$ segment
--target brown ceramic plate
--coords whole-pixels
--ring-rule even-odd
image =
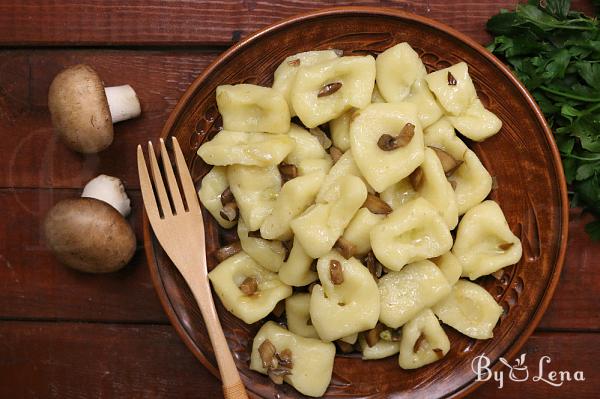
[[[399,369],[397,356],[375,361],[362,361],[357,355],[336,357],[332,381],[326,397],[411,398],[461,397],[478,385],[470,363],[478,355],[485,353],[491,360],[493,367],[500,367],[499,357],[509,358],[515,355],[536,326],[548,304],[559,278],[566,246],[568,205],[565,182],[557,149],[542,115],[529,94],[504,65],[468,37],[438,22],[400,11],[375,8],[335,8],[298,16],[278,23],[248,37],[223,54],[195,80],[179,102],[166,124],[161,136],[176,136],[181,144],[196,184],[209,169],[196,154],[196,149],[217,131],[221,121],[215,103],[215,89],[219,84],[250,83],[270,86],[275,69],[286,56],[309,50],[334,48],[344,50],[345,54],[376,54],[397,43],[407,41],[419,53],[428,70],[440,69],[460,61],[467,61],[478,93],[484,104],[503,120],[502,132],[482,143],[469,143],[497,183],[489,196],[500,204],[512,229],[523,241],[523,258],[517,265],[506,268],[498,281],[490,276],[478,280],[503,307],[505,312],[495,329],[493,339],[482,341],[470,339],[445,326],[451,342],[451,350],[443,360],[413,371]],[[144,230],[148,262],[159,297],[172,323],[190,350],[217,377],[215,358],[198,308],[184,281],[165,255],[152,234],[146,219]],[[249,370],[249,357],[253,336],[261,324],[247,325],[227,312],[216,299],[221,322],[243,380],[252,396],[268,398],[302,398],[290,385],[275,386],[264,376]],[[234,239],[235,232],[220,229],[210,215],[204,212],[208,252]],[[209,257],[210,268],[217,262]]]

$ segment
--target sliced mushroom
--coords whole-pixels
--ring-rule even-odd
[[[329,149],[329,153],[331,157],[334,164],[340,159],[343,154],[343,152],[338,148],[334,146],[331,146]]]
[[[365,201],[362,207],[365,207],[371,212],[375,214],[382,214],[386,215],[392,212],[393,210],[388,204],[379,197],[370,193],[368,193]]]
[[[339,261],[332,259],[330,262],[329,267],[330,277],[333,284],[336,285],[342,284],[344,281],[343,271],[341,263]]]
[[[335,82],[323,86],[319,91],[317,95],[318,98],[322,97],[329,96],[333,94],[342,88],[343,84],[340,82]]]
[[[230,191],[230,187],[227,187],[220,195],[220,200],[222,205],[224,206],[229,203],[231,202],[235,202],[235,199],[231,190]]]
[[[285,311],[285,302],[286,301],[282,300],[278,302],[274,308],[271,313],[277,318],[280,318],[283,314]]]
[[[248,277],[244,279],[244,281],[240,284],[239,289],[247,296],[251,296],[255,294],[257,292],[258,288],[258,281],[253,277]]]
[[[281,352],[276,354],[277,360],[278,358],[278,363],[279,367],[281,367],[289,369],[293,369],[293,364],[292,351],[288,348],[287,348],[282,351]]]
[[[356,245],[351,242],[348,240],[342,237],[340,237],[336,242],[333,247],[346,259],[348,259],[352,257],[356,252]]]
[[[414,346],[413,347],[413,352],[416,353],[420,350],[421,346],[426,342],[426,338],[424,334],[422,332],[421,334],[415,342]]]
[[[258,349],[259,354],[264,368],[272,368],[276,367],[276,358],[275,360],[276,349],[274,345],[272,344],[270,340],[266,339],[261,344]]]
[[[225,204],[222,209],[221,208],[220,214],[225,220],[232,221],[236,220],[238,217],[238,210],[237,203],[235,202],[230,202],[226,204]]]
[[[448,71],[447,76],[448,85],[454,86],[457,85],[457,81],[455,77],[454,77],[450,71]]]
[[[365,262],[368,269],[376,281],[381,277],[383,273],[383,269],[382,265],[378,262],[373,252],[371,251],[366,255],[365,260]]]
[[[285,368],[281,367],[276,367],[278,368],[270,368],[267,373],[269,377],[275,384],[279,385],[283,384],[285,375],[291,375],[292,373],[290,369]]]
[[[292,164],[282,163],[277,166],[281,175],[283,182],[286,182],[292,179],[297,177],[298,175],[297,167]]]
[[[421,168],[419,167],[418,167],[410,174],[409,179],[414,189],[415,190],[419,190],[421,187],[423,183],[424,178],[424,174]]]
[[[376,323],[378,324],[372,329],[368,331],[365,335],[365,339],[369,347],[374,347],[372,346],[376,345],[380,338],[380,334],[385,328],[386,327],[382,324],[380,323]]]
[[[299,59],[294,59],[289,61],[288,60],[287,64],[293,67],[295,67],[300,66],[301,62],[301,60]]]
[[[378,147],[384,151],[391,151],[408,145],[414,136],[414,132],[415,126],[411,123],[407,123],[396,137],[389,134],[385,134],[381,135],[377,143]]]
[[[215,252],[215,257],[219,262],[223,262],[226,259],[240,252],[242,249],[240,241],[237,241],[220,248]]]
[[[434,147],[429,148],[433,149],[439,159],[445,174],[448,178],[463,162],[462,160],[457,160],[451,155],[447,152],[441,149]]]

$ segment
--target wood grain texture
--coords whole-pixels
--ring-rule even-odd
[[[91,275],[72,270],[59,264],[47,248],[44,241],[41,228],[43,217],[53,204],[64,198],[80,195],[79,190],[0,190],[0,238],[0,288],[0,319],[56,319],[155,322],[166,323],[166,317],[160,306],[149,276],[141,244],[131,263],[119,272],[102,275]],[[130,192],[134,212],[129,219],[133,225],[139,242],[141,242],[141,197],[138,192]]]
[[[135,151],[137,144],[157,138],[166,119],[181,95],[194,78],[215,58],[216,53],[199,50],[138,51],[120,50],[39,50],[35,51],[17,50],[0,50],[0,145],[0,153],[7,155],[0,158],[0,187],[15,187],[66,188],[81,187],[90,179],[101,173],[120,177],[127,187],[139,187],[135,158]],[[88,63],[95,68],[107,86],[125,84],[131,84],[139,96],[142,108],[142,117],[115,125],[115,138],[113,144],[104,152],[85,156],[71,151],[59,141],[53,131],[47,106],[47,92],[53,78],[62,68],[79,63]]]
[[[440,0],[421,1],[417,0],[363,0],[359,1],[329,0],[325,1],[311,0],[304,1],[296,0],[273,1],[247,0],[207,1],[206,0],[169,2],[157,0],[118,0],[92,1],[70,0],[58,2],[47,2],[42,5],[36,0],[13,1],[0,3],[0,45],[42,45],[46,46],[67,45],[138,45],[158,44],[181,45],[230,44],[256,30],[287,17],[329,6],[359,5],[388,7],[411,12],[442,21],[483,43],[490,39],[484,29],[485,21],[501,8],[513,8],[516,0],[503,0],[491,2],[476,0],[462,0],[455,2]],[[591,12],[590,2],[579,0],[573,2],[576,8]]]
[[[75,323],[4,322],[0,324],[0,398],[216,398],[221,397],[220,383],[198,362],[183,344],[173,329],[168,326],[144,325],[122,325]],[[544,355],[551,355],[552,362],[544,370],[583,370],[586,382],[568,382],[561,388],[554,388],[542,382],[517,383],[505,381],[505,386],[500,391],[494,381],[485,384],[469,397],[473,399],[504,398],[554,399],[573,398],[582,399],[595,398],[600,387],[600,369],[594,365],[600,354],[600,334],[566,333],[540,333],[532,335],[524,349],[531,376],[537,374],[539,358]]]

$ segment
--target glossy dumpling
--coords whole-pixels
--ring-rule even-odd
[[[329,157],[325,150],[316,136],[312,135],[311,133],[295,124],[291,124],[290,130],[288,131],[287,135],[294,140],[295,146],[285,159],[285,162],[291,164],[298,166],[305,160],[316,159],[324,159]]]
[[[278,165],[292,151],[295,145],[294,141],[286,135],[278,135],[262,133],[249,133],[237,131],[222,130],[211,140],[201,145],[197,152],[200,157],[209,165],[218,165],[223,166],[237,164],[244,165],[263,166]]]
[[[405,178],[399,182],[389,187],[380,194],[380,198],[386,202],[392,209],[396,209],[400,207],[406,203],[418,197],[419,195],[414,189],[411,183],[409,178]]]
[[[376,60],[377,74],[376,79],[377,83],[377,87],[383,98],[388,102],[401,102],[409,95],[411,87],[416,80],[424,78],[427,73],[425,67],[417,54],[408,43],[404,42],[389,48],[380,54]]]
[[[385,103],[386,101],[383,97],[378,89],[377,85],[375,85],[371,98],[371,103]]]
[[[279,301],[292,295],[292,288],[279,280],[276,274],[261,267],[248,255],[242,251],[228,258],[215,267],[208,275],[215,291],[226,309],[247,324],[252,324],[267,316]],[[254,278],[258,284],[258,290],[252,295],[245,295],[239,288],[246,278]]]
[[[227,171],[226,167],[219,166],[215,166],[203,177],[198,195],[201,202],[216,220],[220,226],[227,229],[232,227],[237,223],[234,221],[230,221],[223,218],[220,213],[223,208],[223,205],[221,201],[221,195],[229,186],[227,179]]]
[[[443,111],[442,109],[429,89],[424,79],[419,79],[413,83],[409,94],[405,101],[417,105],[417,116],[423,128],[426,128],[438,120],[443,116]]]
[[[310,318],[310,293],[297,293],[285,299],[285,309],[287,325],[290,332],[308,338],[319,338]]]
[[[377,192],[381,192],[409,175],[422,163],[424,156],[423,134],[417,116],[417,111],[414,104],[404,103],[390,104],[384,103],[370,104],[367,108],[356,112],[350,127],[350,135],[351,151],[357,166],[367,181]],[[414,125],[414,135],[406,145],[389,151],[382,150],[378,145],[379,138],[385,134],[396,137],[408,123]]]
[[[454,185],[454,189],[459,215],[462,215],[474,206],[482,202],[490,192],[492,187],[492,178],[475,153],[471,150],[467,150],[462,159],[462,164],[447,179]]]
[[[450,285],[454,285],[458,281],[462,274],[462,266],[456,256],[452,252],[448,252],[443,255],[432,259],[431,260],[442,272]]]
[[[312,322],[320,338],[325,341],[332,341],[355,333],[373,328],[378,321],[380,304],[379,303],[378,287],[367,268],[360,263],[356,258],[344,259],[337,251],[333,251],[318,260],[317,269],[321,285],[315,285],[311,291],[310,312]],[[333,260],[340,263],[342,269],[343,281],[339,284],[333,284],[330,273],[330,265]]]
[[[345,230],[342,237],[355,246],[355,255],[360,256],[365,255],[371,250],[370,235],[372,228],[384,219],[384,215],[380,214],[375,214],[371,212],[366,208],[361,208],[354,216]]]
[[[424,130],[424,140],[425,146],[432,147],[443,150],[452,156],[455,160],[461,160],[464,158],[465,152],[469,150],[465,143],[456,135],[454,128],[447,117],[443,117],[436,122],[425,129]]]
[[[261,266],[270,271],[277,272],[282,265],[285,257],[286,251],[281,241],[272,240],[268,240],[258,237],[249,237],[248,235],[249,231],[242,217],[238,222],[238,235],[242,249],[256,262]]]
[[[353,115],[356,109],[351,109],[340,116],[334,119],[329,123],[332,142],[333,142],[333,145],[343,152],[346,152],[350,147],[349,133],[350,123]]]
[[[463,113],[457,116],[449,116],[449,119],[453,125],[461,134],[474,141],[482,141],[498,133],[502,126],[502,121],[492,112],[486,109],[479,99],[475,99]]]
[[[325,176],[323,173],[312,173],[307,175],[297,177],[290,180],[283,184],[273,207],[271,214],[265,218],[260,228],[261,235],[266,239],[288,240],[293,235],[290,226],[290,222],[313,203]]]
[[[293,108],[304,125],[310,128],[320,125],[338,117],[351,108],[362,108],[369,104],[375,82],[375,62],[374,57],[370,56],[347,56],[323,62],[316,65],[301,68],[298,72],[291,92],[292,104]],[[319,96],[319,92],[323,93],[326,87],[340,87],[335,92],[331,89],[331,94]]]
[[[391,328],[396,328],[400,327],[416,316],[420,311],[433,305],[450,293],[451,287],[444,275],[437,266],[428,260],[425,260],[408,265],[398,272],[390,272],[379,279],[378,283],[381,307],[380,314],[380,321]]]
[[[425,309],[419,313],[416,317],[404,325],[402,332],[402,336],[400,348],[399,363],[400,367],[404,369],[415,369],[439,360],[446,355],[450,348],[450,342],[446,334],[431,309]]]
[[[365,201],[367,194],[366,186],[358,177],[349,175],[340,178],[338,193],[325,203],[318,203],[310,207],[301,215],[290,222],[291,230],[311,258],[318,258],[329,252],[355,214]]]
[[[367,185],[366,181],[362,175],[355,162],[351,151],[346,151],[331,168],[325,178],[320,189],[316,199],[316,202],[322,203],[331,201],[339,195],[339,188],[340,178],[346,176],[354,176],[358,177]]]
[[[395,210],[380,223],[372,228],[370,235],[372,250],[379,261],[387,268],[393,270],[401,270],[406,264],[442,255],[450,250],[452,246],[452,239],[448,227],[435,208],[423,198],[417,198]]]
[[[388,341],[383,339],[379,339],[375,345],[371,346],[368,345],[366,339],[361,335],[359,339],[359,344],[361,349],[362,355],[362,360],[372,360],[381,359],[397,354],[400,350],[400,341],[395,342],[393,341]]]
[[[271,214],[276,201],[277,196],[281,188],[281,176],[277,166],[262,167],[238,165],[231,165],[228,169],[227,177],[230,184],[230,188],[236,200],[240,214],[246,223],[249,231],[254,231],[258,230],[267,216]]]
[[[227,130],[250,132],[284,133],[289,130],[290,122],[290,115],[287,102],[281,94],[274,89],[250,84],[239,84],[235,85],[221,85],[216,88],[216,99],[218,108],[223,120],[223,128]]]
[[[447,179],[440,160],[432,148],[426,148],[424,161],[420,166],[422,173],[422,179],[416,192],[434,206],[450,230],[454,229],[458,223],[458,208],[453,188]]]
[[[452,327],[462,333],[472,338],[479,339],[487,339],[493,337],[493,330],[504,310],[485,289],[474,283],[460,279],[453,287],[449,296],[448,296],[433,307],[434,312],[443,323]]]
[[[284,381],[292,386],[303,395],[314,397],[321,397],[327,389],[330,383],[335,355],[335,345],[331,343],[325,343],[317,339],[302,337],[287,330],[272,321],[267,321],[257,333],[253,341],[250,363],[250,369],[267,375],[267,370],[263,365],[258,349],[267,338],[273,345],[278,354],[287,349],[292,352],[292,365],[291,374],[284,377]]]
[[[291,117],[296,115],[291,102],[291,95],[292,87],[299,69],[303,67],[314,65],[332,59],[338,58],[338,51],[334,50],[322,50],[320,51],[311,51],[299,53],[291,56],[286,57],[274,72],[274,78],[272,88],[282,94],[288,105]]]
[[[324,158],[318,158],[304,159],[300,161],[297,165],[297,170],[299,175],[305,175],[313,173],[321,173],[327,175],[331,169],[333,163],[331,158],[332,157],[328,156]]]
[[[451,115],[457,116],[465,112],[477,97],[476,91],[468,71],[468,66],[465,62],[461,62],[446,68],[428,74],[425,78],[429,88],[435,95],[438,101],[447,112]]]
[[[462,265],[462,276],[475,280],[481,276],[490,274],[502,268],[516,263],[520,260],[522,253],[522,247],[519,238],[513,234],[499,205],[495,201],[488,200],[470,209],[465,215],[460,222],[456,235],[456,239],[452,251]]]
[[[307,285],[318,279],[318,275],[312,268],[312,266],[314,259],[308,255],[296,237],[295,236],[293,243],[288,259],[283,264],[279,270],[279,278],[286,284],[299,287]]]

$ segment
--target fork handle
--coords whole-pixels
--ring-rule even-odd
[[[193,293],[197,301],[207,328],[217,362],[223,385],[224,399],[248,399],[247,394],[227,343],[216,311],[208,280],[206,277],[200,279],[196,274],[195,278],[186,278],[187,282]]]

